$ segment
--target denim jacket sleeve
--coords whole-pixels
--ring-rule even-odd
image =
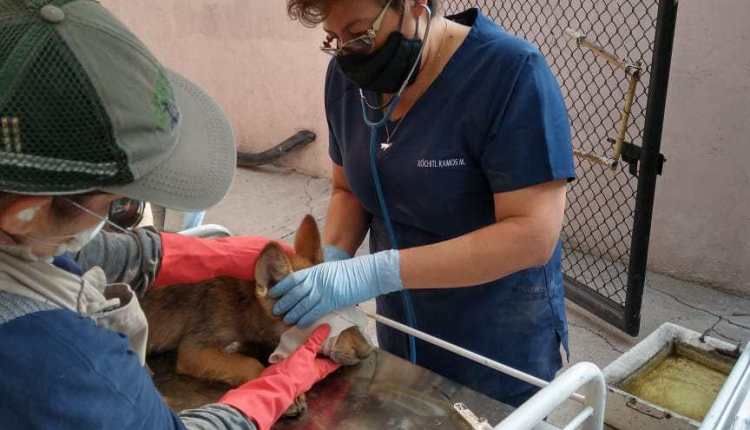
[[[128,234],[103,231],[98,235],[80,251],[72,256],[84,272],[95,266],[103,268],[109,283],[126,283],[130,285],[139,297],[143,296],[154,280],[158,272],[162,254],[160,234],[154,229],[150,227],[132,229]]]

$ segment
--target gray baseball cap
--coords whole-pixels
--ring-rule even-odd
[[[232,128],[220,107],[201,89],[180,75],[163,67],[136,36],[97,2],[89,0],[0,0],[0,190],[23,194],[62,195],[101,190],[183,211],[203,210],[219,202],[229,190],[236,166],[236,149]]]

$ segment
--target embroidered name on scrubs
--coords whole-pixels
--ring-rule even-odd
[[[452,159],[436,160],[422,159],[417,161],[417,167],[422,168],[441,168],[452,167],[467,166],[466,162],[464,158],[454,158]]]

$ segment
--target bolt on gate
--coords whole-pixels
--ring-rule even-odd
[[[638,336],[656,181],[666,159],[660,154],[661,139],[678,0],[483,0],[444,0],[446,14],[456,13],[475,6],[508,31],[535,43],[544,55],[558,79],[565,97],[571,123],[578,178],[569,188],[565,223],[562,231],[564,271],[567,297],[604,320],[633,336]]]

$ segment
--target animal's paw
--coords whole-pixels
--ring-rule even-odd
[[[350,327],[342,332],[337,338],[329,357],[336,363],[346,366],[350,366],[358,364],[372,353],[374,348],[360,331],[357,327]]]
[[[353,366],[360,363],[362,359],[358,357],[354,351],[350,350],[351,351],[333,351],[331,354],[330,359],[336,363],[345,366]]]
[[[293,403],[286,411],[283,415],[283,417],[290,418],[294,418],[298,417],[302,415],[306,412],[307,408],[306,398],[304,394],[302,394],[295,399]]]

